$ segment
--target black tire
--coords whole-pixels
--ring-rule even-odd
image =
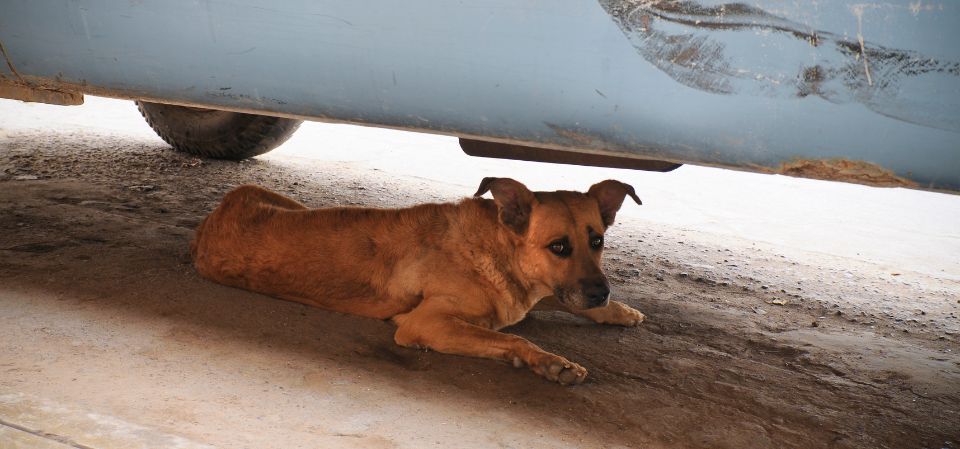
[[[179,151],[197,156],[221,159],[239,160],[263,154],[276,148],[289,139],[301,124],[300,120],[199,108],[136,101],[137,107],[151,128],[166,142]]]

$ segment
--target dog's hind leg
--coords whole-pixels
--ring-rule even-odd
[[[413,347],[424,347],[443,353],[504,360],[518,367],[526,365],[537,374],[565,385],[581,383],[586,377],[587,369],[562,357],[545,351],[534,344],[518,336],[503,333],[471,323],[455,315],[456,307],[445,307],[446,298],[427,298],[419,306],[409,313],[395,316],[394,321],[398,326],[395,336],[396,343],[402,346]]]
[[[644,314],[633,308],[627,305],[617,301],[610,300],[606,306],[579,310],[569,308],[559,302],[556,298],[551,296],[543,299],[534,307],[534,310],[560,310],[588,318],[597,323],[625,326],[638,326],[645,318]]]

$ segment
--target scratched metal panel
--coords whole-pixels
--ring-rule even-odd
[[[639,0],[408,0],[403,2],[340,0],[137,0],[3,0],[0,4],[0,39],[8,61],[0,66],[2,76],[61,86],[79,85],[88,92],[372,124],[562,148],[634,153],[645,157],[879,184],[960,190],[960,1],[754,1],[747,3]]]

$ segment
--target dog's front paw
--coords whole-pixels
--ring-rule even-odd
[[[539,356],[530,365],[531,370],[549,380],[557,382],[563,385],[581,384],[587,375],[587,370],[583,367],[564,358],[553,354],[545,353]]]
[[[639,311],[631,307],[621,304],[623,309],[610,324],[613,324],[630,327],[637,326],[645,320],[645,315]]]
[[[610,301],[607,306],[600,308],[588,309],[578,313],[591,319],[600,324],[605,324],[625,326],[631,327],[636,326],[643,322],[645,318],[644,314],[633,308],[617,301]]]

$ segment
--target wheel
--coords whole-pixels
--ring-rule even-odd
[[[166,142],[179,151],[198,156],[222,159],[239,160],[263,154],[274,149],[290,138],[303,121],[298,120],[225,111],[136,101],[139,110],[152,129]]]

